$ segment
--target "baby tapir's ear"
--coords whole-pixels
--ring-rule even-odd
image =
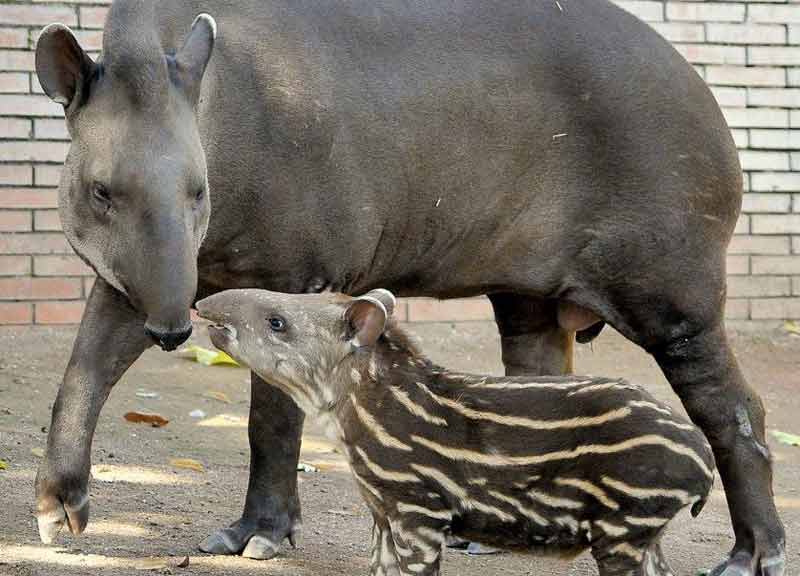
[[[390,291],[382,288],[369,291],[365,296],[374,298],[383,304],[388,317],[392,317],[396,306],[396,298]]]
[[[350,341],[353,347],[357,348],[374,345],[384,331],[388,313],[382,302],[370,294],[352,300],[345,313],[345,319],[349,326]]]

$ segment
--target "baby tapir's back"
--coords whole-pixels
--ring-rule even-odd
[[[418,471],[420,464],[441,474],[430,473],[431,487],[441,486],[444,477],[460,490],[439,490],[445,506],[453,511],[453,531],[468,538],[507,548],[543,547],[558,550],[579,549],[599,540],[628,541],[638,533],[649,534],[666,524],[682,508],[692,503],[695,513],[701,508],[712,485],[714,460],[709,445],[700,430],[637,386],[621,380],[572,377],[530,378],[481,378],[433,370],[430,378],[390,384],[401,390],[405,412],[381,418],[389,433],[408,440],[415,450],[405,456]]]

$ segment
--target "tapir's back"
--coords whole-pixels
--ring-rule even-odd
[[[500,284],[545,293],[553,290],[587,239],[575,232],[591,216],[602,236],[605,216],[634,212],[614,221],[663,221],[659,206],[673,214],[689,190],[703,190],[706,195],[695,208],[720,218],[723,230],[734,225],[737,170],[735,151],[714,100],[694,70],[651,28],[605,0],[405,2],[393,0],[333,2],[275,0],[239,3],[215,2],[159,3],[166,44],[178,41],[177,24],[192,20],[183,13],[207,11],[216,17],[220,35],[205,83],[200,117],[206,143],[215,210],[201,256],[201,273],[218,285],[269,283],[273,289],[304,291],[315,274],[335,290],[358,292],[378,283],[402,292],[450,295],[480,292],[479,283]],[[712,174],[731,181],[712,191],[704,182]],[[536,276],[519,261],[539,263]],[[702,150],[703,160],[677,156]]]

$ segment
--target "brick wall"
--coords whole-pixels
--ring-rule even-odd
[[[676,46],[711,86],[729,123],[740,150],[746,185],[743,212],[728,257],[729,285],[728,317],[733,320],[776,321],[787,318],[800,319],[800,3],[796,0],[748,0],[707,2],[701,1],[619,0],[619,4],[649,23]],[[0,5],[0,324],[50,324],[78,322],[83,301],[91,286],[91,272],[75,256],[62,236],[56,210],[58,173],[67,148],[67,136],[60,107],[46,99],[35,77],[33,49],[40,27],[57,20],[72,27],[87,50],[95,53],[101,46],[101,29],[107,8],[105,0],[17,1],[1,0]],[[419,300],[404,302],[399,313],[411,321],[470,319],[489,320],[492,312],[484,299],[466,301],[441,303]],[[562,6],[569,10],[569,0],[562,0]]]

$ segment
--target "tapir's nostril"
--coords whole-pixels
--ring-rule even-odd
[[[163,332],[155,330],[145,325],[145,331],[163,350],[168,351],[174,350],[191,336],[192,330],[191,323],[185,329],[171,332]]]

